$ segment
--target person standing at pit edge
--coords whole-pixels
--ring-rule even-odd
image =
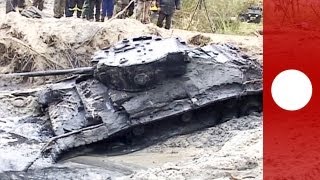
[[[64,16],[64,14],[66,6],[66,0],[54,0],[54,17],[56,18],[60,18]]]
[[[65,17],[72,17],[73,15],[71,13],[70,8],[70,4],[71,0],[66,0],[65,11]]]
[[[93,21],[95,17],[95,21],[98,22],[100,21],[101,5],[102,0],[84,0],[84,4],[82,10],[83,8],[82,14],[82,18],[84,18],[90,21]]]
[[[150,22],[150,15],[151,1],[153,0],[138,0],[136,15],[136,19],[145,24],[151,23]]]
[[[23,9],[25,6],[25,0],[6,0],[6,13],[13,12],[11,11],[15,12],[17,8],[17,7],[21,9]]]
[[[84,0],[69,0],[69,4],[68,2],[69,6],[68,6],[69,8],[70,16],[73,16],[75,11],[76,13],[77,18],[80,18],[82,13],[83,9]]]
[[[124,10],[129,4],[130,4],[130,5],[127,9],[125,12],[118,16],[119,19],[124,19],[133,15],[134,11],[134,2],[130,3],[132,1],[130,0],[116,0],[115,14],[117,14]]]
[[[106,15],[109,20],[113,15],[114,7],[114,0],[103,0],[102,5],[102,11],[101,22],[104,22]]]
[[[34,0],[33,2],[33,6],[37,8],[41,11],[44,9],[44,0]]]
[[[159,15],[157,23],[157,26],[161,28],[163,27],[163,22],[165,18],[165,29],[169,29],[171,28],[172,18],[175,11],[176,10],[180,10],[181,8],[181,1],[179,0],[157,0],[157,7],[160,7]]]

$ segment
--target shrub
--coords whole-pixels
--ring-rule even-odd
[[[197,5],[200,0],[182,0],[182,9],[176,12],[174,20],[174,24],[175,28],[184,29],[188,29],[190,24],[189,30],[204,32],[212,32],[209,24],[211,24],[217,33],[230,33],[238,31],[241,23],[237,20],[238,14],[247,9],[251,4],[257,4],[260,0],[204,0],[200,7],[197,10],[192,21],[191,20],[193,14]],[[208,19],[207,14],[208,14],[210,21]]]

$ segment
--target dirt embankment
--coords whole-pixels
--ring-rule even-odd
[[[90,65],[91,55],[97,50],[108,46],[124,38],[143,35],[156,35],[164,37],[179,37],[190,42],[191,39],[200,33],[173,29],[174,30],[166,30],[158,28],[154,24],[144,25],[133,19],[127,19],[123,20],[117,19],[103,23],[95,22],[89,22],[83,19],[71,18],[67,18],[57,19],[53,18],[33,19],[26,18],[17,13],[10,13],[0,17],[0,73],[5,73],[27,71],[33,71],[51,69],[59,69],[72,68]],[[201,34],[205,37],[203,42],[193,42],[196,44],[206,44],[214,42],[229,42],[238,46],[249,54],[262,61],[262,38],[253,36],[237,36],[210,34]],[[10,81],[3,80],[0,85],[9,85]],[[47,79],[41,78],[33,79],[35,83]]]

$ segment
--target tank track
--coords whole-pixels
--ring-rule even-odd
[[[186,134],[212,127],[225,122],[234,118],[237,118],[255,113],[262,113],[262,94],[254,94],[246,97],[235,99],[231,99],[212,105],[190,112],[147,124],[135,126],[113,135],[101,141],[77,147],[63,151],[56,160],[58,161],[67,159],[81,155],[92,154],[101,154],[110,156],[121,155],[130,153],[141,150],[147,147],[166,140],[172,137]],[[193,113],[190,119],[190,113]],[[229,105],[233,104],[233,106]]]
[[[130,124],[123,124],[122,130],[115,132],[109,132],[113,130],[107,122],[102,122],[95,125],[89,126],[74,134],[58,139],[50,144],[45,151],[45,154],[50,155],[53,160],[56,161],[92,152],[103,152],[104,154],[115,155],[130,153],[136,151],[160,141],[162,141],[177,135],[181,135],[214,126],[234,118],[248,115],[254,112],[262,112],[262,93],[253,93],[249,95],[241,97],[236,97],[215,103],[196,110],[191,111],[147,124],[134,125]]]

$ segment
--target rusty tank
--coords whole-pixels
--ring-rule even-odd
[[[187,133],[213,126],[226,121],[234,117],[244,116],[254,112],[262,112],[262,66],[255,60],[243,53],[237,48],[229,44],[213,44],[202,47],[191,47],[184,41],[178,38],[163,38],[155,36],[142,36],[129,39],[125,39],[110,47],[96,52],[92,58],[92,67],[69,70],[10,74],[6,76],[33,76],[56,75],[72,73],[80,75],[52,84],[48,84],[45,89],[27,93],[37,98],[37,116],[20,118],[19,122],[30,124],[30,131],[36,132],[36,142],[22,131],[14,132],[18,135],[12,138],[24,138],[28,140],[16,144],[20,147],[24,147],[29,156],[23,163],[18,166],[15,170],[29,169],[33,166],[41,166],[42,162],[52,162],[94,149],[100,152],[113,154],[128,153],[173,136]],[[12,127],[5,130],[12,136]],[[33,144],[36,148],[29,148],[30,144]],[[7,148],[5,144],[0,148]]]

